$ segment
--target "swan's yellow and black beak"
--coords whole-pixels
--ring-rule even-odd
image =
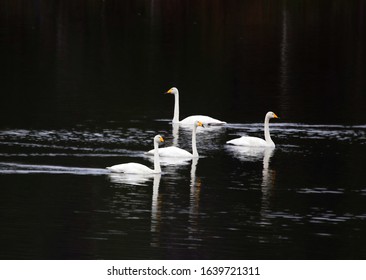
[[[173,88],[170,89],[163,94],[173,94]]]
[[[206,127],[205,126],[201,121],[198,121],[197,125],[202,127]]]
[[[160,139],[159,137],[160,142],[164,142],[163,136],[162,138],[160,135]]]
[[[274,112],[273,115],[274,118],[279,118]]]

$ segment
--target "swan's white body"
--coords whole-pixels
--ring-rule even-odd
[[[199,156],[197,149],[196,142],[196,130],[198,126],[199,126],[203,127],[203,123],[200,121],[195,121],[192,130],[192,153],[189,152],[183,149],[173,146],[169,147],[161,148],[158,149],[159,156],[164,157],[171,157],[190,158],[198,158]],[[151,150],[146,153],[150,155],[154,153],[154,150]]]
[[[262,139],[257,137],[243,136],[239,138],[233,139],[229,141],[225,142],[228,144],[240,146],[261,147],[275,147],[275,143],[272,141],[269,130],[269,120],[272,118],[279,118],[276,114],[272,112],[268,112],[265,117],[264,126],[264,135],[265,139]]]
[[[173,123],[177,123],[185,125],[193,125],[196,121],[200,121],[206,124],[215,125],[221,125],[226,124],[226,122],[218,120],[208,116],[200,115],[194,115],[187,117],[179,122],[179,92],[177,88],[173,87],[166,92],[168,94],[173,94],[175,98],[174,112],[174,116],[172,121]]]
[[[164,140],[160,135],[156,135],[154,138],[154,169],[152,169],[142,164],[136,163],[128,163],[120,164],[109,167],[107,167],[107,169],[113,172],[121,173],[136,174],[154,174],[161,173],[160,163],[158,150],[158,146],[160,142],[164,142]]]
[[[142,164],[136,163],[123,163],[125,164],[120,164],[109,167],[107,167],[107,169],[113,172],[121,173],[138,174],[146,174],[161,173],[159,172],[154,172],[156,171]]]
[[[272,140],[272,143],[269,143],[265,140],[257,137],[243,136],[242,137],[234,139],[231,140],[226,142],[228,144],[240,146],[260,147],[274,147],[275,145]]]

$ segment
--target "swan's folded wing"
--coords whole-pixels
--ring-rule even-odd
[[[186,118],[181,121],[180,120],[180,124],[187,125],[193,125],[196,121],[200,121],[205,124],[216,125],[221,125],[226,124],[226,122],[218,120],[208,116],[200,115],[194,115]]]
[[[106,168],[112,172],[122,173],[137,174],[144,174],[153,173],[153,170],[144,165],[137,163],[123,163],[125,164],[120,164],[109,167]]]
[[[185,150],[177,147],[171,146],[171,147],[158,148],[160,158],[161,157],[192,157],[192,154]],[[147,154],[152,155],[154,154],[154,150],[151,150],[147,152]]]
[[[230,140],[226,142],[228,144],[240,146],[244,146],[259,147],[263,147],[268,146],[267,142],[263,139],[256,137],[242,136],[242,137]]]

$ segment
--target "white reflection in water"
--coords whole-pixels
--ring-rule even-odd
[[[178,158],[170,157],[160,157],[160,161],[162,166],[167,166],[171,169],[170,170],[174,169],[173,167],[175,166],[188,165],[191,160],[191,158],[182,158],[176,157]]]
[[[261,210],[261,221],[259,222],[261,225],[265,225],[269,224],[267,215],[270,211],[270,200],[273,189],[275,185],[275,171],[270,166],[270,160],[274,153],[275,148],[269,147],[258,147],[254,148],[252,147],[238,146],[226,145],[227,150],[240,160],[245,161],[257,161],[262,160],[263,164],[261,189],[262,193]]]
[[[270,201],[272,193],[274,189],[275,183],[275,170],[271,169],[269,164],[272,156],[274,152],[274,148],[268,148],[264,150],[263,162],[262,179],[262,185],[261,183],[262,189],[261,214],[261,224],[264,224],[268,222],[268,220],[266,216],[270,211]]]
[[[173,123],[172,126],[173,143],[173,146],[178,146],[179,134],[179,124],[175,123]]]
[[[200,158],[207,151],[213,151],[217,149],[221,149],[220,143],[218,141],[226,131],[226,126],[220,126],[210,125],[204,124],[204,127],[197,127],[197,147]],[[192,126],[180,125],[180,136],[184,141],[185,145],[180,144],[183,146],[187,146],[191,146],[192,132]]]
[[[124,184],[135,185],[140,186],[145,185],[152,179],[154,174],[137,174],[117,173],[109,173],[108,176],[111,182],[117,184]]]
[[[263,163],[262,180],[262,189],[263,193],[267,193],[263,191],[264,188],[268,190],[268,188],[272,188],[274,186],[275,180],[275,171],[271,169],[269,165],[271,157],[272,157],[274,152],[274,148],[268,148],[264,149]]]
[[[183,158],[165,157],[160,157],[160,162],[163,176],[165,174],[174,174],[176,179],[179,173],[178,171],[185,167],[186,166],[190,164],[191,158]],[[148,156],[149,161],[153,162],[153,158],[150,156]]]
[[[153,188],[152,200],[151,215],[151,228],[150,230],[152,234],[152,238],[151,245],[153,247],[158,247],[160,242],[159,243],[160,238],[160,234],[161,212],[161,201],[159,198],[159,188],[160,184],[161,174],[156,174],[154,175]]]
[[[244,146],[226,145],[225,147],[233,156],[242,161],[254,161],[263,160],[263,165],[267,167],[268,168],[269,161],[273,154],[274,150],[274,148],[270,147],[248,147]]]
[[[112,173],[107,175],[111,182],[115,184],[127,185],[140,186],[151,186],[150,182],[153,178],[153,185],[151,205],[151,223],[150,230],[152,238],[150,245],[153,247],[159,247],[160,234],[161,214],[161,200],[159,197],[159,191],[161,176],[161,174],[132,174],[116,173]]]
[[[189,217],[189,221],[188,230],[189,236],[187,237],[191,240],[196,240],[197,242],[198,238],[197,234],[199,231],[199,215],[200,211],[199,208],[200,202],[201,182],[199,178],[196,178],[196,171],[198,162],[198,158],[193,158],[192,161],[190,176],[191,176],[190,183],[190,198]],[[190,242],[191,246],[194,244]]]

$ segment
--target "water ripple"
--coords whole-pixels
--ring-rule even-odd
[[[12,163],[0,162],[0,174],[31,174],[35,173],[54,174],[63,174],[86,175],[102,175],[109,174],[108,170],[100,168],[90,168],[70,167],[66,166],[46,165],[38,165],[28,164]]]

